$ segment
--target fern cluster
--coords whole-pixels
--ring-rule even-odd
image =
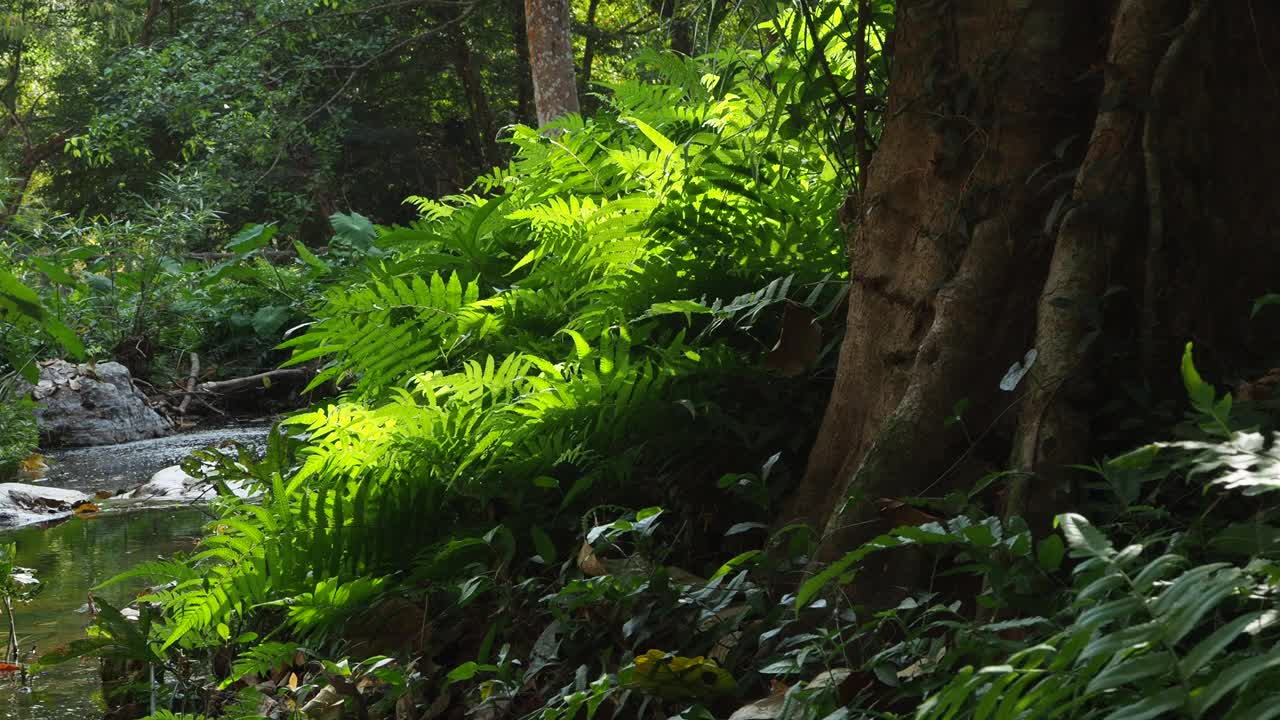
[[[600,477],[624,478],[641,429],[678,423],[679,399],[696,405],[703,378],[754,364],[770,338],[761,333],[706,332],[744,327],[727,321],[782,304],[794,292],[813,305],[837,295],[842,253],[834,211],[841,198],[834,167],[816,143],[772,137],[765,91],[757,84],[703,73],[692,60],[653,55],[648,60],[667,82],[629,82],[613,87],[612,110],[587,123],[576,117],[562,121],[564,132],[551,136],[518,126],[509,139],[519,149],[513,162],[477,182],[481,194],[434,200],[412,198],[424,215],[413,226],[385,229],[377,242],[393,254],[357,286],[334,288],[303,335],[288,341],[295,364],[322,359],[326,365],[314,384],[334,380],[351,388],[347,401],[289,420],[305,430],[308,444],[297,482],[352,482],[370,475],[401,478],[412,474],[477,497],[519,498],[530,482],[569,462],[575,468],[570,487],[584,488]]]
[[[784,305],[831,306],[840,294],[844,266],[842,232],[834,220],[842,195],[835,165],[814,138],[780,139],[774,131],[781,103],[765,86],[738,73],[670,55],[649,55],[644,62],[656,79],[615,84],[608,108],[593,119],[565,118],[555,135],[516,126],[508,139],[518,149],[512,162],[479,179],[473,193],[441,199],[411,198],[422,218],[410,226],[374,229],[356,215],[335,216],[335,229],[378,247],[359,277],[334,278],[302,333],[286,341],[292,364],[322,364],[312,387],[332,382],[345,391],[338,401],[289,418],[272,445],[286,448],[250,472],[267,498],[260,506],[225,497],[220,518],[186,568],[151,566],[137,571],[173,584],[147,598],[165,607],[165,644],[190,646],[239,634],[248,618],[276,607],[295,636],[321,635],[381,588],[383,581],[439,559],[428,549],[466,534],[494,502],[555,514],[568,511],[591,494],[630,485],[654,495],[644,479],[688,455],[706,451],[689,438],[732,437],[737,446],[759,442],[724,420],[724,405],[740,402],[722,388],[776,385],[759,360],[777,340]],[[778,66],[781,57],[744,55],[732,61]],[[213,461],[224,472],[239,472],[235,463]]]

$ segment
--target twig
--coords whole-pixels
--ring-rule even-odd
[[[16,624],[13,611],[11,596],[5,593],[4,600],[5,611],[8,617],[9,631],[9,635],[8,644],[6,650],[6,657],[9,662],[13,663],[17,663],[19,653]]]

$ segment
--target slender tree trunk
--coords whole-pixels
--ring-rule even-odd
[[[9,192],[13,198],[0,209],[0,228],[6,227],[11,219],[18,214],[25,203],[30,183],[37,166],[23,162],[19,168],[17,176],[10,179],[12,183]]]
[[[149,0],[147,11],[144,17],[138,43],[141,46],[148,46],[152,41],[155,23],[159,17],[162,6],[162,0]]]
[[[673,51],[686,55],[692,55],[693,44],[689,19],[680,12],[680,0],[650,0],[650,8],[666,25],[670,46]]]
[[[0,99],[13,121],[17,123],[17,101],[20,91],[19,85],[25,44],[22,40],[17,40],[13,53],[13,57],[9,66],[5,84],[0,91]]]
[[[1276,346],[1276,336],[1240,329],[1251,298],[1265,292],[1280,261],[1280,206],[1264,199],[1277,193],[1280,155],[1269,136],[1280,123],[1280,7],[1267,3],[1214,4],[1200,39],[1185,38],[1196,3],[1185,0],[1044,0],[1028,3],[951,3],[899,0],[886,127],[869,169],[851,250],[852,268],[847,327],[835,387],[805,473],[781,520],[805,519],[822,532],[819,560],[835,557],[890,526],[877,510],[877,498],[945,494],[1011,462],[1024,475],[1007,490],[1006,508],[1042,522],[1070,502],[1068,463],[1090,462],[1097,448],[1090,420],[1106,397],[1103,381],[1143,382],[1141,363],[1110,348],[1105,378],[1100,372],[1098,345],[1132,338],[1143,282],[1160,282],[1186,301],[1158,308],[1167,347],[1194,338],[1210,339],[1236,358],[1255,358],[1260,345]],[[1012,391],[1001,389],[1003,377],[1034,348],[1034,362]],[[1154,204],[1162,213],[1160,244],[1142,241]],[[895,568],[888,565],[870,592],[891,589]],[[1158,88],[1163,74],[1177,77],[1165,96]],[[1116,288],[1129,288],[1129,301],[1111,301]],[[944,422],[963,407],[963,424]],[[1157,247],[1157,260],[1145,262],[1149,246]],[[1152,166],[1164,175],[1163,183],[1152,182]]]
[[[61,151],[70,133],[65,131],[54,135],[37,145],[27,147],[16,169],[16,177],[12,191],[14,197],[13,201],[0,208],[0,228],[4,228],[20,209],[25,201],[31,180],[41,164],[56,153]]]
[[[571,33],[571,10],[569,0],[525,0],[527,34],[538,123],[542,126],[563,115],[580,112],[574,63],[574,54]]]
[[[528,124],[536,123],[536,114],[534,108],[532,77],[530,64],[528,35],[525,21],[524,0],[509,0],[511,5],[512,29],[512,37],[516,60],[516,95],[517,105],[516,110],[518,122]]]
[[[597,22],[599,4],[600,0],[589,0],[586,17],[586,23],[584,31],[585,41],[581,67],[581,77],[580,94],[586,96],[586,104],[591,104],[592,98],[586,94],[589,93],[593,75],[593,67],[596,49],[600,39],[600,34]]]
[[[672,7],[669,32],[670,36],[671,50],[686,55],[692,55],[694,51],[694,43],[690,18],[681,12],[681,0],[670,0]]]
[[[478,149],[482,155],[483,164],[487,165],[497,162],[499,154],[496,138],[497,132],[478,64],[463,33],[459,31],[452,38],[455,68],[461,81],[471,113],[471,126],[474,131]]]

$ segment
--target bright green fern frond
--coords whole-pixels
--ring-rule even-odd
[[[428,368],[463,342],[468,332],[493,330],[482,319],[489,309],[479,303],[479,286],[473,282],[466,283],[454,272],[446,279],[439,274],[409,277],[389,276],[376,279],[354,290],[331,294],[321,312],[322,318],[299,337],[281,345],[294,351],[288,366],[326,357],[329,373],[311,384],[311,388],[329,378],[346,376],[355,377],[357,390],[361,392],[377,392]]]

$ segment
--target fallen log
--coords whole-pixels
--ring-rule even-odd
[[[206,394],[223,394],[237,392],[259,387],[268,387],[272,382],[287,381],[296,382],[310,376],[313,371],[306,368],[284,368],[238,378],[214,381],[208,381],[198,384],[195,388],[195,393]]]
[[[287,264],[299,258],[296,251],[292,249],[277,249],[265,248],[256,251],[259,256],[274,264]],[[191,252],[186,254],[187,258],[207,262],[219,262],[241,257],[238,253],[222,251],[211,251],[209,252]],[[328,246],[313,248],[309,249],[316,254],[325,254],[328,250]]]
[[[276,264],[283,264],[291,262],[299,256],[292,250],[260,249],[257,254],[270,262]],[[230,252],[192,252],[187,254],[187,258],[207,262],[219,262],[239,257],[239,254]]]

